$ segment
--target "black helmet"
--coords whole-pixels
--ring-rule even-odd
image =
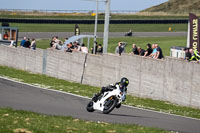
[[[122,85],[126,87],[128,86],[129,82],[130,81],[126,78],[124,76],[121,80],[121,85]]]

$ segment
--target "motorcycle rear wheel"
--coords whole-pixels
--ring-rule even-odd
[[[106,100],[108,101],[104,104],[104,108],[103,112],[104,114],[108,114],[115,108],[118,101],[119,100],[115,97],[112,97],[112,100],[111,97],[110,97]]]

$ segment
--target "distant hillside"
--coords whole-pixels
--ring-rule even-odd
[[[169,1],[156,6],[151,7],[142,11],[143,12],[159,12],[174,13],[183,14],[191,12],[198,13],[200,13],[200,0],[169,0]]]

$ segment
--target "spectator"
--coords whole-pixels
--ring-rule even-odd
[[[15,44],[14,40],[11,40],[11,42],[9,46],[10,47],[16,47],[16,42]]]
[[[98,42],[95,41],[94,44],[95,42],[95,55],[97,52],[98,46]],[[94,47],[91,48],[91,52],[93,55],[94,51]]]
[[[61,50],[62,48],[62,46],[60,44],[56,43],[54,43],[53,47],[54,49]]]
[[[99,44],[97,48],[97,52],[98,54],[102,54],[103,52],[103,48],[101,44]]]
[[[184,49],[185,53],[185,60],[188,60],[189,62],[189,58],[190,60],[192,56],[189,50],[189,48],[186,48]]]
[[[153,45],[152,43],[152,47],[153,51],[149,56],[149,57],[154,58],[156,57],[157,50],[154,43]]]
[[[153,51],[152,47],[151,49],[151,44],[148,43],[147,45],[147,49],[144,55],[145,57],[150,55]]]
[[[83,42],[81,49],[79,50],[84,53],[88,53],[88,49]]]
[[[130,54],[140,55],[139,54],[139,52],[137,47],[136,44],[132,44],[132,52]]]
[[[24,47],[24,45],[26,41],[26,37],[24,37],[20,44],[20,46]]]
[[[31,47],[31,49],[36,50],[36,42],[35,38],[32,38]]]
[[[80,51],[81,49],[80,45],[79,45],[78,41],[75,41],[73,47],[72,51]]]
[[[29,37],[24,44],[25,49],[26,48],[30,48],[31,44]]]
[[[69,38],[65,38],[64,44],[66,44],[68,39]]]
[[[67,43],[67,47],[66,52],[72,52],[72,48],[73,46],[71,41],[68,45]]]
[[[5,34],[3,36],[3,40],[8,40],[9,36],[7,32],[5,32]]]
[[[138,47],[138,51],[140,56],[144,56],[145,52],[145,50],[140,48],[141,47]]]
[[[162,51],[162,49],[157,45],[159,44],[155,44],[156,50],[157,50],[155,58],[157,59],[161,59],[164,58]]]
[[[198,61],[199,63],[200,59],[200,55],[199,55],[197,50],[189,49],[189,51],[191,54],[190,62],[191,61]]]
[[[118,42],[118,45],[115,50],[115,54],[117,54],[122,55],[120,54],[125,53],[125,44],[124,46],[122,42]]]

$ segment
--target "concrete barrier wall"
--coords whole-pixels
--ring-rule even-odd
[[[43,50],[39,49],[35,51],[30,49],[20,48],[11,48],[6,46],[0,45],[0,64],[3,65],[16,68],[23,70],[29,71],[35,73],[42,73],[43,53]]]
[[[46,73],[47,75],[58,78],[70,81],[73,81],[81,83],[83,73],[84,63],[85,62],[86,54],[80,53],[82,52],[68,53],[59,51],[51,50],[47,50],[47,56]]]
[[[95,86],[104,86],[114,82],[119,81],[120,77],[120,57],[115,55],[108,55],[106,54],[102,56],[100,55],[94,55],[88,54],[86,62],[85,70],[84,74],[83,83]]]
[[[70,53],[66,53],[58,51],[53,50],[45,50],[37,49],[36,51],[28,49],[22,48],[9,48],[9,47],[0,45],[0,64],[3,65],[20,69],[30,71],[34,73],[39,73],[62,79],[90,85],[95,86],[105,86],[111,83],[114,83],[122,78],[120,77],[126,77],[130,80],[130,84],[128,88],[128,93],[136,96],[155,99],[167,101],[181,105],[195,107],[200,108],[200,64],[189,62],[174,58],[166,57],[165,60],[158,60],[137,56],[124,54],[121,56],[107,54],[101,55],[97,55],[85,54],[78,52]]]

